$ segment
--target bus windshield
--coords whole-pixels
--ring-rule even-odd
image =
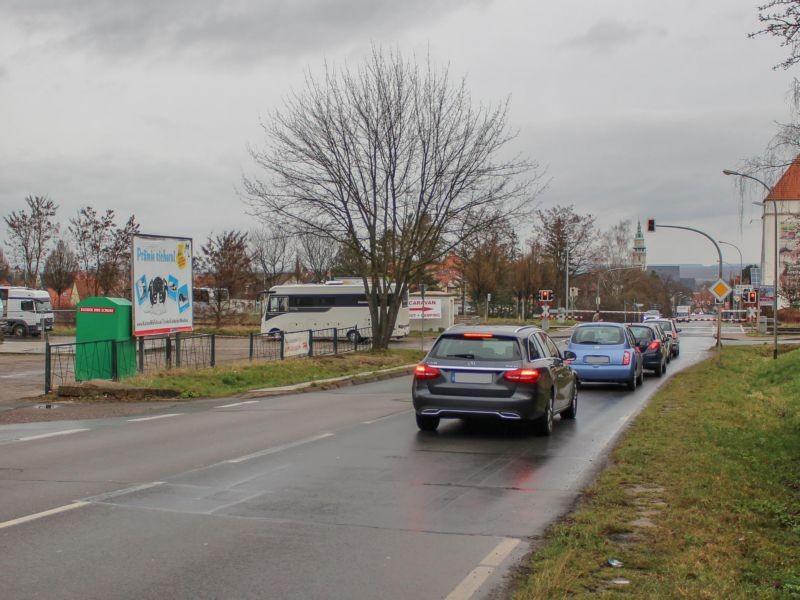
[[[268,300],[267,311],[269,313],[282,313],[288,311],[288,296],[270,296]]]

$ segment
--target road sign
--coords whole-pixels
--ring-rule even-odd
[[[732,289],[730,285],[727,282],[720,278],[708,289],[714,296],[718,302],[721,302],[731,293]]]

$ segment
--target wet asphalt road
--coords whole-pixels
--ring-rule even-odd
[[[533,438],[524,427],[444,421],[436,434],[417,432],[409,399],[408,377],[336,390],[237,403],[234,399],[201,402],[143,420],[117,419],[0,426],[0,588],[3,598],[447,598],[481,598],[502,594],[506,574],[527,553],[529,540],[570,509],[582,488],[603,465],[605,452],[662,381],[652,376],[634,393],[612,387],[582,388],[577,421],[558,421],[551,438]],[[698,360],[712,342],[705,330],[685,331],[680,358],[671,363],[668,376]],[[54,513],[27,519],[54,508]]]

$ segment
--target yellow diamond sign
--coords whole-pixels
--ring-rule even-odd
[[[717,300],[722,301],[731,293],[732,289],[730,285],[722,279],[720,277],[708,290],[714,295]]]

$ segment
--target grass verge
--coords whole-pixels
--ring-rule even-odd
[[[187,369],[175,370],[150,376],[139,376],[125,380],[125,383],[138,387],[178,390],[183,398],[190,398],[233,395],[247,390],[283,386],[355,374],[414,363],[421,359],[424,353],[418,350],[406,349],[393,349],[385,352],[363,353],[351,353],[311,358],[264,362],[244,362],[204,369]]]
[[[773,362],[770,347],[725,347],[722,362],[710,359],[675,376],[659,391],[611,454],[611,465],[587,491],[575,512],[549,530],[544,546],[535,552],[513,598],[611,597],[650,598],[800,598],[800,350],[786,352]],[[607,565],[611,557],[624,563],[620,569]]]

